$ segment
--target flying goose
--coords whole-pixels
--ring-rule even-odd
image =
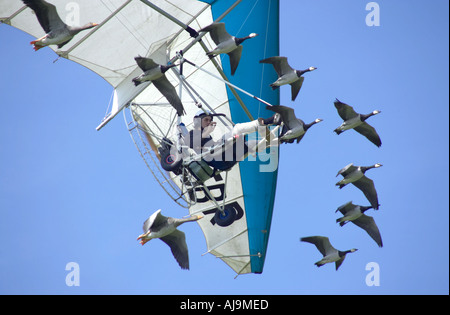
[[[97,26],[99,24],[93,23],[89,23],[83,26],[77,27],[68,25],[63,22],[58,14],[55,6],[43,0],[22,0],[24,4],[34,11],[41,26],[46,33],[43,37],[30,42],[30,44],[34,45],[34,50],[36,51],[48,45],[57,45],[59,49],[69,42],[74,36],[80,32]]]
[[[177,229],[178,226],[186,222],[196,221],[202,218],[202,216],[193,216],[183,219],[161,216],[161,208],[154,213],[144,222],[143,229],[144,233],[140,235],[137,239],[143,245],[152,239],[159,238],[170,247],[173,255],[182,269],[189,269],[189,263],[188,250],[185,238],[185,233]]]
[[[143,72],[142,74],[132,80],[136,87],[137,86],[146,81],[151,81],[154,85],[166,98],[171,105],[176,109],[178,116],[182,116],[185,112],[183,105],[173,85],[169,81],[165,75],[168,70],[177,64],[171,64],[167,66],[158,64],[154,62],[151,58],[147,58],[139,56],[134,58],[136,62]]]
[[[290,84],[291,86],[292,101],[295,100],[302,86],[304,79],[303,74],[318,69],[313,67],[303,70],[295,70],[288,64],[287,57],[281,57],[275,56],[260,61],[260,63],[272,64],[274,68],[278,75],[278,80],[269,85],[272,87],[273,91],[283,85]]]
[[[379,207],[377,193],[374,184],[372,180],[365,176],[365,172],[370,169],[375,168],[381,167],[383,165],[378,163],[374,165],[370,166],[354,166],[352,162],[348,165],[340,170],[336,176],[341,175],[345,178],[335,184],[341,189],[348,184],[351,183],[361,190],[364,194],[374,209],[378,210]]]
[[[333,131],[338,135],[346,130],[353,129],[365,137],[377,146],[380,147],[382,143],[379,136],[374,128],[365,121],[370,117],[382,112],[378,110],[375,110],[368,115],[356,113],[353,108],[353,107],[341,102],[337,99],[334,103],[339,115],[344,121],[339,127]]]
[[[320,267],[328,263],[335,262],[336,270],[337,271],[343,262],[346,256],[346,254],[354,252],[358,250],[354,248],[346,251],[340,251],[335,249],[331,244],[328,237],[320,236],[313,236],[309,237],[301,237],[300,241],[309,243],[314,244],[323,256],[321,260],[315,263],[316,267]]]
[[[226,31],[224,22],[218,23],[215,22],[210,25],[202,29],[198,32],[209,32],[212,39],[217,46],[217,47],[212,50],[207,52],[207,55],[213,57],[217,55],[225,53],[229,55],[230,61],[231,70],[231,74],[234,75],[239,63],[241,56],[243,47],[241,44],[246,40],[258,36],[256,33],[252,33],[245,37],[239,38],[232,36]]]
[[[373,218],[373,217],[365,215],[364,212],[374,207],[371,206],[364,206],[354,205],[351,201],[337,208],[336,212],[340,211],[343,215],[343,217],[337,219],[336,222],[340,224],[340,226],[344,226],[346,223],[351,222],[365,230],[378,245],[379,247],[383,247],[381,236],[378,228]]]
[[[317,119],[310,123],[306,124],[300,119],[295,116],[294,109],[286,106],[279,105],[277,106],[266,106],[266,109],[279,113],[284,124],[288,129],[280,138],[280,143],[293,143],[296,139],[298,144],[305,134],[308,129],[315,124],[321,122],[323,119]]]

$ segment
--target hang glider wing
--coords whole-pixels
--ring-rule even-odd
[[[279,92],[261,88],[276,80],[276,74],[267,67],[266,72],[258,61],[279,54],[278,13],[280,0],[211,0],[207,1],[187,0],[113,0],[103,1],[81,0],[70,2],[63,0],[47,0],[55,5],[61,18],[65,23],[82,25],[89,22],[99,23],[96,27],[79,33],[59,51],[56,46],[49,46],[61,57],[74,61],[98,74],[114,88],[114,96],[111,110],[100,125],[98,130],[126,107],[124,112],[129,130],[144,160],[160,185],[178,204],[189,209],[190,214],[201,214],[206,217],[198,222],[206,238],[207,251],[221,259],[238,274],[263,272],[273,210],[277,176],[278,150],[269,151],[264,159],[257,157],[253,161],[247,160],[239,163],[225,176],[208,180],[205,184],[219,202],[225,202],[225,209],[236,212],[236,220],[230,225],[222,228],[214,220],[215,206],[201,188],[184,194],[180,176],[161,169],[159,150],[162,138],[173,136],[177,125],[177,114],[160,92],[149,82],[135,86],[131,80],[142,73],[134,58],[138,56],[148,57],[160,64],[180,61],[176,59],[177,52],[183,51],[183,57],[217,76],[232,78],[228,55],[211,59],[206,56],[205,49],[211,50],[215,45],[209,34],[204,34],[200,44],[191,35],[215,21],[226,22],[228,32],[236,36],[245,36],[253,32],[260,34],[259,39],[245,42],[239,67],[232,79],[234,84],[248,91],[260,93],[259,97],[275,104],[279,104]],[[165,73],[168,79],[178,92],[186,112],[183,121],[188,128],[192,128],[192,117],[198,110],[197,104],[201,103],[216,112],[224,114],[235,123],[246,122],[261,117],[270,117],[271,113],[266,110],[265,106],[234,91],[205,72],[184,64],[182,73],[190,87],[191,94],[187,93],[188,86],[180,84],[179,68],[173,68]],[[0,5],[0,21],[30,34],[36,39],[45,34],[33,12],[20,1],[3,1]],[[216,117],[220,126],[229,125],[230,121],[223,117]],[[169,19],[160,12],[166,12],[178,22]],[[183,23],[191,28],[186,32]]]

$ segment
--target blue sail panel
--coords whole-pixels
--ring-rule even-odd
[[[277,80],[276,73],[269,67],[259,63],[259,60],[279,55],[279,0],[244,0],[237,7],[222,20],[226,25],[227,31],[237,37],[244,37],[254,32],[260,35],[243,43],[243,53],[235,75],[231,76],[229,60],[227,55],[221,55],[223,70],[232,83],[275,105],[279,104],[279,90],[272,91],[269,84]],[[263,269],[270,231],[277,180],[278,150],[267,156],[269,161],[263,161],[258,157],[255,162],[247,160],[240,163],[240,167],[247,219],[249,242],[249,249],[251,257],[251,273],[261,273]],[[269,117],[274,113],[265,109],[265,105],[253,99],[243,98],[244,102],[254,119]],[[233,122],[237,123],[250,121],[249,117],[229,90],[230,109]],[[212,4],[213,19],[217,18],[233,4],[236,0],[220,0],[218,1],[203,1]]]

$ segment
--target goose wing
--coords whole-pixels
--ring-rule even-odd
[[[355,208],[355,205],[350,201],[343,205],[342,205],[336,209],[338,210],[334,211],[336,212],[340,211],[344,216],[350,211]]]
[[[176,109],[178,116],[181,116],[185,114],[185,111],[182,103],[174,87],[169,81],[165,75],[164,75],[156,80],[151,81],[155,86],[165,97],[172,106]]]
[[[363,123],[353,129],[356,131],[367,138],[367,139],[373,143],[377,146],[380,147],[382,143],[380,138],[375,129],[367,123],[363,121]]]
[[[152,230],[157,229],[157,230],[167,222],[167,217],[161,215],[161,208],[154,213],[144,222],[143,227],[143,231],[146,232],[152,229]]]
[[[280,77],[290,72],[295,71],[292,67],[288,64],[287,57],[275,56],[276,57],[272,57],[262,60],[260,60],[260,63],[263,63],[272,64],[279,77]]]
[[[373,180],[372,180],[364,175],[362,178],[354,182],[352,182],[352,184],[361,190],[364,194],[372,206],[377,211],[379,207],[377,193]]]
[[[344,261],[346,256],[342,256],[340,259],[335,262],[336,271],[337,271]]]
[[[354,166],[353,163],[350,163],[342,169],[340,170],[336,176],[340,175],[344,176],[344,177],[353,172],[358,168]]]
[[[290,84],[291,85],[291,89],[292,101],[296,101],[295,100],[302,86],[304,81],[304,77],[300,77],[299,80],[296,81]]]
[[[185,233],[179,230],[175,230],[175,231],[168,235],[160,238],[161,240],[169,246],[174,257],[182,269],[189,269],[189,263],[188,248],[186,242]]]
[[[66,24],[62,21],[58,14],[55,6],[43,0],[23,0],[24,4],[34,11],[41,26],[47,34],[52,31],[65,28]]]
[[[305,237],[301,238],[301,241],[310,243],[315,245],[316,247],[323,256],[326,256],[331,253],[336,251],[336,250],[331,244],[328,237],[320,236],[312,236],[310,237]]]
[[[373,218],[364,214],[357,219],[352,221],[354,224],[361,228],[365,230],[373,240],[377,243],[379,247],[383,247],[383,245],[380,232]]]
[[[209,32],[212,39],[216,45],[218,45],[222,42],[229,40],[232,36],[226,31],[225,27],[225,23],[221,22],[219,23],[213,23],[206,27],[201,29],[200,32]]]
[[[230,60],[231,73],[233,76],[238,66],[240,61],[243,48],[242,44],[241,46],[240,44],[238,47],[229,53],[228,53]]]
[[[345,121],[358,116],[359,114],[354,111],[353,107],[347,104],[340,102],[337,98],[336,101],[335,100],[334,105],[336,108],[340,117]]]
[[[267,106],[266,109],[273,111],[280,114],[283,122],[286,126],[290,129],[296,128],[301,126],[301,122],[299,120],[295,115],[294,109],[286,106],[280,105],[276,105],[278,106]]]
[[[149,70],[160,66],[160,65],[154,62],[151,58],[142,57],[138,56],[140,57],[135,57],[135,60],[137,64],[142,71],[144,71],[144,72]]]
[[[291,140],[296,140],[297,145],[301,140],[302,140],[306,133],[306,129],[305,132],[301,135],[298,137],[294,139]],[[303,120],[299,119],[297,119],[299,123],[299,124],[303,126],[303,129],[305,129],[305,124]]]

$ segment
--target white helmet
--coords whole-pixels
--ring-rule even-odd
[[[195,114],[194,119],[200,117],[206,116],[210,116],[213,117],[214,115],[208,110],[200,110]]]

